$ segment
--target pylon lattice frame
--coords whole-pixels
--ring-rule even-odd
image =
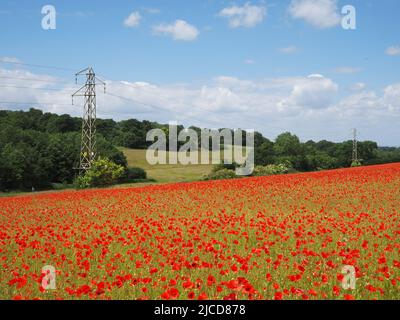
[[[359,162],[360,160],[358,158],[358,146],[357,133],[357,129],[353,129],[353,146],[352,159],[353,163],[355,162]]]
[[[82,130],[81,143],[79,171],[80,175],[90,169],[93,162],[96,158],[97,153],[96,150],[96,115],[97,111],[96,98],[96,80],[100,81],[104,86],[105,91],[105,83],[97,78],[92,68],[91,67],[77,73],[76,78],[80,75],[86,74],[86,84],[73,94],[72,98],[79,96],[84,96],[84,108],[82,122]]]

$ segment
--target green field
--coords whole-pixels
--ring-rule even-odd
[[[129,167],[139,167],[145,169],[148,175],[148,178],[153,180],[158,183],[188,182],[201,180],[206,175],[210,173],[214,165],[212,164],[184,165],[181,164],[151,165],[146,161],[146,150],[131,149],[125,148],[118,148],[123,152],[127,159]],[[245,149],[241,147],[236,147],[232,148],[227,146],[225,151],[215,151],[219,160],[220,158],[219,164],[224,158],[225,152],[231,153],[238,148],[242,151],[242,155],[245,156]],[[209,155],[210,163],[214,154],[210,151]],[[167,160],[172,153],[173,152],[167,152]],[[199,163],[201,163],[200,158],[199,154]]]
[[[146,150],[138,150],[134,149],[120,148],[127,158],[129,167],[139,167],[146,170],[149,179],[152,179],[159,183],[180,182],[188,182],[202,179],[204,175],[210,174],[213,165],[209,164],[205,165],[200,164],[198,165],[184,165],[180,164],[172,165],[150,165],[146,160]]]

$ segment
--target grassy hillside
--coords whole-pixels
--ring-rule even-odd
[[[146,150],[138,150],[134,149],[120,148],[120,149],[125,155],[128,161],[128,167],[140,167],[146,170],[148,174],[148,178],[156,180],[156,182],[164,183],[173,182],[183,182],[199,180],[205,175],[210,173],[213,165],[184,165],[180,164],[174,165],[150,165],[146,160]]]
[[[148,179],[153,179],[158,183],[181,182],[188,182],[201,180],[203,177],[211,172],[213,165],[211,164],[185,165],[180,164],[172,165],[169,164],[165,165],[150,165],[146,160],[146,150],[118,148],[123,152],[127,159],[129,167],[139,167],[145,169],[148,174]],[[238,150],[235,148],[240,148],[244,157],[245,153],[244,148],[240,147],[233,147],[227,146],[226,148],[233,156],[233,150]],[[225,151],[221,151],[218,159],[224,159]],[[210,163],[212,158],[213,153],[210,151]],[[167,160],[168,158],[172,152],[167,152]],[[199,164],[201,161],[199,155]]]

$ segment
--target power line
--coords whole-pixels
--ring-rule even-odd
[[[126,101],[132,102],[138,104],[160,110],[164,111],[171,112],[171,110],[164,108],[151,104],[138,101],[131,98],[124,97],[119,95],[108,92],[107,93],[108,95],[116,97]],[[263,127],[264,124],[262,124],[256,121],[248,119],[245,120],[260,127]],[[287,131],[291,131],[289,130],[274,126],[269,126],[269,128],[274,128],[272,129],[279,130],[284,132]],[[198,118],[193,116],[186,116],[193,119],[198,120]],[[130,85],[124,84],[128,86]]]
[[[75,69],[68,68],[64,67],[52,66],[36,64],[25,63],[16,61],[9,61],[4,59],[0,59],[0,63],[17,65],[38,68],[50,69],[68,71],[74,71]],[[125,97],[115,94],[111,93],[107,93],[108,95],[113,96],[120,99],[138,104],[149,107],[155,109],[170,112],[171,110],[157,106],[153,104],[146,103],[130,98]],[[13,79],[17,80],[39,82],[52,83],[56,82],[61,83],[69,83],[66,81],[52,80],[38,79],[22,77],[0,76],[0,79]],[[0,87],[7,88],[30,89],[34,90],[51,91],[61,91],[65,89],[45,88],[36,88],[24,86],[0,86]],[[246,119],[246,121],[265,129],[264,124],[254,120]],[[34,103],[4,102],[0,102],[0,103],[19,104],[53,104],[51,103]],[[313,133],[315,131],[301,129],[295,131],[305,134],[309,133]],[[268,126],[269,128],[277,130],[286,131],[292,131],[285,129],[274,126]],[[126,83],[118,82],[126,86],[133,87]],[[335,134],[337,132],[326,132],[324,133]],[[189,118],[194,118],[196,117],[190,116],[186,116]],[[63,105],[61,104],[54,104],[57,105]],[[101,77],[108,78],[103,76]]]
[[[9,61],[2,59],[0,59],[0,63],[7,64],[11,64],[25,66],[37,68],[52,69],[56,70],[69,71],[74,71],[74,69],[67,68],[61,67],[49,66],[34,64],[25,63],[13,61]]]
[[[171,110],[150,104],[141,102],[133,99],[117,95],[118,94],[113,94],[108,92],[107,94],[121,99],[127,101],[139,104],[160,110],[170,112]],[[246,118],[246,120],[245,121],[262,128],[261,131],[265,131],[264,129],[265,123],[258,122],[258,121]],[[268,128],[271,129],[279,130],[283,132],[292,132],[293,129],[285,129],[280,127],[274,126],[270,126],[269,124]],[[301,129],[299,130],[295,130],[297,134],[299,132],[305,134],[313,134],[316,132],[312,130],[307,130]],[[338,131],[324,131],[325,134],[332,135],[336,135]],[[120,82],[118,83],[127,86],[131,88],[135,88],[131,84]],[[192,119],[196,118],[192,116],[193,117],[188,116],[188,118],[194,118]],[[104,78],[108,78],[109,77],[101,76]],[[114,80],[109,80],[112,81],[116,81]],[[196,120],[198,120],[197,117]]]
[[[120,99],[128,101],[146,106],[160,110],[165,111],[169,111],[171,110],[154,105],[146,103],[141,102],[130,98],[125,97],[115,94],[108,92],[105,94],[116,97]]]
[[[41,82],[52,83],[56,82],[61,83],[69,83],[65,81],[53,80],[37,79],[33,78],[19,77],[3,76],[0,76],[0,79],[8,79],[19,80],[26,81]]]
[[[38,90],[51,91],[62,91],[65,89],[59,88],[39,88],[24,86],[13,86],[5,85],[7,86],[0,85],[0,88],[9,88],[26,89]]]
[[[156,109],[168,112],[171,112],[171,110],[164,108],[151,104],[145,103],[129,98],[121,96],[107,92],[107,94],[121,99],[127,101],[146,106]],[[246,120],[246,121],[261,127],[263,126],[263,124],[247,119]],[[188,118],[194,119],[194,120],[198,121],[200,119],[199,118],[195,116],[185,115]],[[278,127],[271,127],[269,128],[274,128],[277,130],[285,131],[289,131],[290,130],[280,128]],[[216,121],[210,120],[208,121],[216,123]]]
[[[70,106],[70,104],[57,103],[41,102],[24,102],[6,101],[0,101],[0,104],[4,104],[27,105],[55,105],[66,106]]]
[[[155,109],[167,112],[171,112],[171,110],[164,108],[151,104],[142,102],[129,98],[121,96],[111,93],[108,92],[105,94],[119,98],[123,100],[131,102],[145,106]],[[187,118],[190,118],[195,120],[198,121],[198,118],[194,116],[186,115]],[[210,120],[212,122],[216,122],[211,120]],[[140,113],[144,113],[146,112],[142,112]]]

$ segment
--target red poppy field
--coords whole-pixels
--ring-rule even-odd
[[[209,182],[203,182],[124,189],[110,189],[35,195],[0,199],[0,299],[400,299],[400,164],[394,164],[315,173]],[[42,282],[46,275],[40,271],[46,264],[56,268],[56,290],[43,289]],[[345,265],[354,267],[356,272],[356,288],[344,290],[342,269]]]

